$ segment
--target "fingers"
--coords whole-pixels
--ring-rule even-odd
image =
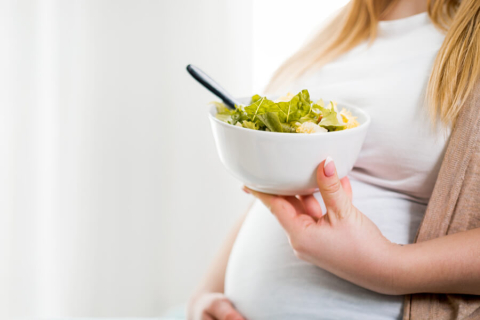
[[[246,192],[251,194],[257,198],[270,210],[271,210],[271,204],[273,200],[273,199],[277,197],[276,195],[259,192],[251,189],[245,186],[243,186],[243,190]]]
[[[250,193],[262,201],[265,205],[275,216],[290,237],[295,237],[297,236],[310,225],[315,224],[315,220],[310,216],[303,214],[303,206],[300,200],[293,196],[277,196],[260,192],[247,188]]]
[[[219,320],[245,320],[242,316],[233,306],[230,301],[221,294],[220,293],[218,297],[213,297],[211,302],[205,311],[205,319],[209,319],[208,316],[212,319]]]
[[[201,320],[217,320],[208,314],[204,313],[203,315],[202,313]]]
[[[328,158],[319,165],[317,171],[317,182],[327,210],[328,218],[333,222],[337,219],[341,219],[349,213],[352,207],[351,200],[343,188],[342,184],[338,178],[334,162],[329,156]]]
[[[304,195],[299,197],[304,206],[306,213],[311,216],[318,220],[319,219],[323,216],[322,210],[320,205],[316,199],[313,195]]]
[[[294,196],[279,196],[287,200],[295,209],[297,214],[305,213],[304,212],[305,210],[304,205],[301,200]]]
[[[350,181],[348,177],[346,176],[340,180],[342,186],[345,192],[348,196],[351,200],[352,198],[352,189]]]

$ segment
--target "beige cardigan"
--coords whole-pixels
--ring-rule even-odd
[[[464,105],[460,113],[455,126],[452,131],[448,145],[436,183],[424,217],[417,233],[415,243],[463,231],[480,227],[480,81]],[[406,295],[404,307],[404,320],[480,319],[480,296],[472,295],[448,294],[423,294]]]

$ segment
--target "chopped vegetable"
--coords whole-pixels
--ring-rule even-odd
[[[343,108],[341,112],[337,112],[336,102],[330,101],[327,107],[322,99],[314,103],[310,100],[310,96],[308,90],[303,90],[296,95],[290,93],[274,101],[268,99],[259,95],[254,95],[251,100],[249,105],[245,106],[241,105],[236,105],[234,110],[230,110],[222,102],[213,102],[217,110],[216,118],[229,124],[249,129],[276,132],[299,133],[318,133],[356,128],[359,124],[349,111]]]
[[[312,122],[305,122],[299,126],[296,130],[297,133],[313,133],[328,132],[328,130]]]

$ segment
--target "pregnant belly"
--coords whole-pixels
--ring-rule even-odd
[[[248,215],[240,231],[230,256],[228,264],[225,282],[225,293],[239,311],[249,320],[274,319],[278,320],[285,319],[402,319],[403,296],[394,296],[382,295],[357,286],[335,276],[315,266],[300,260],[294,255],[284,231],[280,226],[275,218],[263,204],[257,200]]]

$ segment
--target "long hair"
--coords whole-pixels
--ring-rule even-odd
[[[433,124],[439,119],[446,126],[453,125],[460,111],[462,104],[473,90],[474,86],[480,75],[480,0],[428,0],[428,14],[435,26],[446,34],[445,39],[436,57],[426,90],[426,102]],[[308,42],[297,52],[283,63],[275,73],[266,88],[267,92],[277,92],[300,77],[316,71],[324,65],[362,42],[367,40],[372,42],[376,39],[378,21],[394,7],[398,0],[352,0]]]

